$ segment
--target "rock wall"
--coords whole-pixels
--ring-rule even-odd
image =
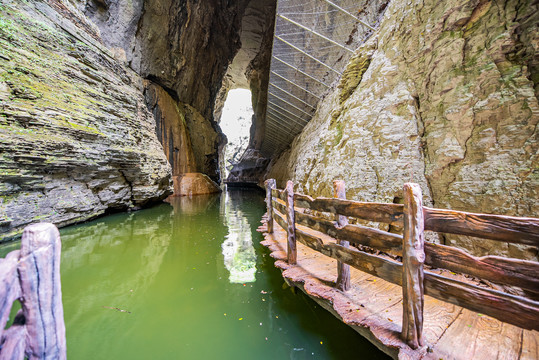
[[[292,179],[303,193],[318,196],[331,196],[332,179],[343,178],[347,183],[347,196],[352,199],[368,201],[400,202],[402,183],[412,181],[421,184],[426,203],[437,207],[476,212],[523,216],[539,216],[539,177],[537,124],[539,120],[538,87],[539,8],[535,1],[490,1],[486,0],[418,1],[393,0],[389,4],[377,32],[357,50],[337,89],[322,101],[314,118],[294,141],[290,149],[272,163],[266,178],[278,178],[280,188],[286,179]],[[538,259],[537,249],[521,246],[463,237],[445,236],[440,241],[461,247],[477,255],[496,254],[532,259]]]
[[[197,113],[189,110],[187,105],[181,104],[175,100],[162,88],[158,85],[146,80],[144,93],[148,107],[154,116],[156,123],[156,134],[163,147],[164,152],[172,168],[172,175],[174,189],[173,196],[189,196],[220,192],[219,186],[206,175],[196,170],[200,168],[206,170],[205,159],[197,159],[203,164],[198,168],[193,149],[192,140],[197,144],[197,154],[214,154],[218,137],[212,128],[208,129],[203,126],[207,123],[203,120],[200,124],[196,123],[197,117],[192,115]],[[206,143],[207,139],[211,139],[210,143]],[[199,114],[198,119],[202,118]]]
[[[262,159],[259,152],[265,132],[265,117],[267,106],[267,97],[274,26],[275,18],[276,0],[250,0],[243,17],[240,38],[242,45],[240,49],[229,66],[222,85],[217,97],[214,112],[214,118],[218,120],[221,118],[222,109],[229,90],[239,88],[250,89],[252,96],[252,106],[254,113],[250,122],[249,143],[246,150],[242,149],[239,155],[240,159],[234,159],[234,175],[225,179],[227,183],[236,182],[256,182],[262,177],[269,160]],[[222,158],[222,168],[229,167],[229,159]],[[223,169],[223,177],[227,175]],[[248,173],[242,169],[249,169]],[[256,168],[252,168],[253,164]]]
[[[240,40],[241,20],[249,0],[228,1],[224,0],[201,1],[189,0],[164,0],[160,1],[145,1],[142,16],[139,22],[134,57],[130,65],[143,76],[150,79],[164,87],[175,91],[180,101],[193,107],[205,118],[212,120],[214,102],[221,85],[222,79],[229,64],[241,46]]]
[[[258,4],[255,0],[227,1],[164,0],[160,1],[128,0],[41,0],[30,2],[7,0],[0,5],[0,134],[2,138],[0,173],[0,237],[16,235],[27,223],[43,220],[52,221],[59,226],[84,220],[112,210],[137,208],[165,197],[171,192],[171,167],[167,162],[167,156],[177,173],[202,173],[219,182],[218,154],[225,141],[213,116],[215,100],[228,66],[241,47],[240,32],[248,3]],[[161,97],[144,97],[143,80],[152,81]],[[248,23],[267,22],[262,13],[249,11]],[[166,135],[163,131],[167,122],[160,118],[157,125],[149,109],[157,115],[173,119]],[[246,38],[248,49],[256,49],[261,40],[254,35]],[[157,132],[166,147],[166,156],[158,140]]]
[[[221,108],[230,87],[249,87],[251,78],[258,80],[251,87],[256,95],[256,107],[260,103],[258,112],[263,114],[265,110],[263,79],[268,74],[264,60],[271,55],[271,35],[276,0],[244,0],[231,2],[223,0],[206,1],[178,0],[144,1],[140,0],[69,0],[98,27],[104,43],[119,61],[124,62],[143,77],[163,87],[184,110],[188,127],[195,130],[190,133],[198,171],[208,175],[214,181],[220,181],[219,155],[225,140],[217,124]],[[255,126],[253,130],[253,138],[260,139],[264,130],[264,126]]]
[[[196,172],[202,173],[207,175],[215,182],[219,183],[220,177],[218,157],[220,145],[223,141],[223,135],[215,122],[206,118],[192,106],[180,102],[178,104],[182,113],[184,114],[194,154],[196,165]]]
[[[163,147],[164,152],[172,168],[172,175],[177,176],[186,173],[196,172],[196,164],[184,114],[181,110],[176,101],[161,87],[146,80],[145,83],[145,97],[148,108],[154,116],[156,123],[156,134]]]
[[[171,192],[171,170],[155,133],[155,120],[144,103],[142,78],[115,60],[111,52],[101,44],[97,28],[67,3],[59,1],[37,2],[3,1],[0,5],[0,239],[19,234],[25,225],[38,221],[50,221],[60,226],[85,220],[111,210],[133,209],[164,198]]]

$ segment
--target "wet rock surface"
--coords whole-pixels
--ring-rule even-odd
[[[162,88],[158,85],[154,84],[149,81],[145,81],[145,96],[148,107],[154,116],[156,123],[156,134],[163,147],[163,150],[172,168],[172,175],[177,176],[186,173],[194,172],[196,169],[196,164],[188,131],[184,114],[176,101]]]
[[[199,173],[186,173],[179,176],[173,176],[174,187],[174,191],[173,196],[187,196],[204,195],[208,194],[217,193],[221,191],[220,187],[214,182],[206,175]]]

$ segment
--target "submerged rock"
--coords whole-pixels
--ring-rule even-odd
[[[174,188],[173,196],[183,196],[202,195],[206,194],[217,193],[221,191],[220,187],[207,176],[207,175],[199,173],[187,173],[179,176],[173,176]]]

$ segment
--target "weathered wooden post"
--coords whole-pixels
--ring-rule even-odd
[[[4,259],[0,259],[0,328],[1,337],[0,338],[1,345],[0,356],[0,360],[9,359],[24,359],[26,342],[25,337],[25,329],[24,324],[20,324],[20,321],[15,321],[8,329],[4,329],[9,318],[10,312],[14,301],[21,297],[20,283],[18,273],[18,266],[20,255],[20,251],[16,250],[9,253]],[[20,319],[19,314],[15,320]]]
[[[21,302],[26,330],[26,355],[29,360],[44,359],[66,359],[66,349],[65,328],[62,301],[60,274],[60,262],[61,244],[59,232],[54,225],[47,223],[38,223],[25,228],[22,238],[19,263],[19,272],[21,288]]]
[[[350,266],[338,261],[337,266],[338,278],[337,276],[336,286],[338,290],[346,291],[350,289]],[[335,180],[333,184],[334,188],[334,198],[346,199],[345,184],[344,180]],[[338,215],[337,222],[338,226],[341,227],[348,225],[348,221],[347,217],[342,215]],[[346,248],[350,247],[349,246],[349,241],[338,240],[338,244]]]
[[[267,232],[269,233],[273,233],[273,215],[272,194],[272,189],[276,189],[276,180],[274,179],[269,179],[265,181],[266,193],[266,201],[268,218],[267,221]]]
[[[287,224],[288,222],[287,231],[287,260],[290,265],[295,265],[297,262],[297,248],[296,243],[295,224],[294,201],[293,182],[289,180],[286,186],[287,204]]]
[[[423,333],[424,281],[423,265],[425,260],[424,245],[424,223],[422,203],[422,193],[419,185],[412,183],[406,183],[403,188],[404,198],[404,225],[403,248],[403,279],[402,283],[403,297],[403,307],[402,338],[411,348],[416,349],[424,344]]]

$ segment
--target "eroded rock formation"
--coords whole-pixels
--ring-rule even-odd
[[[25,4],[5,1],[0,6],[0,193],[0,236],[16,235],[28,223],[44,220],[63,225],[84,220],[102,214],[111,209],[133,209],[164,198],[171,192],[170,168],[155,134],[155,122],[145,105],[142,80],[136,73],[116,62],[109,51],[97,41],[98,35],[91,23],[85,22],[85,18],[58,3],[51,7],[46,3]]]
[[[243,152],[237,166],[233,170],[233,174],[226,179],[227,183],[238,182],[242,183],[249,182],[255,183],[262,177],[269,160],[262,157],[259,152],[264,134],[265,128],[265,117],[267,106],[267,96],[269,77],[269,71],[275,16],[276,0],[254,0],[248,4],[242,22],[240,37],[242,46],[229,66],[215,104],[215,118],[220,119],[221,111],[229,90],[237,88],[245,88],[250,90],[252,95],[252,105],[254,113],[251,123],[249,143],[247,150]]]
[[[293,179],[302,192],[317,196],[331,196],[331,182],[337,178],[346,179],[348,198],[367,201],[400,202],[402,184],[411,181],[419,183],[426,197],[426,204],[466,211],[523,216],[539,216],[538,133],[539,111],[537,84],[539,10],[537,3],[529,1],[490,1],[486,0],[460,1],[414,1],[392,0],[389,5],[376,33],[356,52],[338,88],[322,101],[314,118],[294,141],[290,149],[273,163],[267,177],[278,179],[281,188],[285,179]],[[447,236],[440,241],[465,248],[475,254],[507,254],[513,257],[537,259],[537,249],[491,241]]]
[[[228,66],[241,47],[240,34],[246,8],[255,0],[225,1],[164,0],[159,2],[138,0],[49,0],[24,3],[5,0],[0,6],[0,56],[1,171],[0,237],[15,235],[28,223],[45,220],[61,225],[77,222],[114,210],[137,208],[166,197],[172,190],[172,173],[201,173],[200,177],[219,181],[218,153],[224,139],[213,116],[215,100]],[[154,117],[164,112],[180,129]],[[257,37],[248,38],[250,48],[256,48]],[[144,97],[144,80],[153,87]],[[147,96],[152,92],[162,94],[160,108],[157,97]],[[249,68],[261,72],[260,67]]]

